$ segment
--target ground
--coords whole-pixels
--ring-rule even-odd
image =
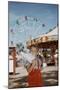
[[[48,66],[44,68],[41,70],[41,71],[44,84],[44,86],[54,86],[58,85],[58,67],[56,66]],[[21,77],[19,77],[18,73],[17,75],[11,75],[13,76],[9,75],[9,88],[15,88],[24,87],[28,87],[27,76],[23,77],[25,76]],[[13,79],[13,77],[14,77],[14,78]]]
[[[58,85],[58,68],[55,66],[49,66],[45,68],[42,70],[42,75],[44,83],[44,86],[54,86]]]

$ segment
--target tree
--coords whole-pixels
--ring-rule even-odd
[[[18,52],[20,52],[24,50],[24,46],[21,42],[17,44],[16,45]]]

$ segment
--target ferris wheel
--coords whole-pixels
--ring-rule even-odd
[[[30,32],[35,32],[33,33],[34,35],[41,34],[37,32],[41,32],[39,31],[41,26],[44,27],[45,27],[45,26],[44,22],[43,25],[40,20],[40,18],[28,16],[19,16],[16,20],[13,28],[10,29],[10,33],[13,38],[18,38],[16,36],[16,34],[20,34],[21,36],[21,31],[23,33],[24,31],[25,35],[25,36],[24,40],[25,38],[24,42],[28,41],[27,40],[27,36],[29,36],[28,40],[29,39],[32,39],[33,37],[32,33]],[[11,44],[15,43],[14,42],[14,40],[15,39],[11,40]]]

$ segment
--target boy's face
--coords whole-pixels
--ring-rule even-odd
[[[39,50],[35,47],[31,47],[31,50],[32,54],[36,55],[38,51]]]

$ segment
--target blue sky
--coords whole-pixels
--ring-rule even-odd
[[[21,42],[24,43],[31,37],[31,38],[35,38],[40,36],[40,35],[49,31],[49,29],[51,29],[56,26],[57,26],[57,16],[58,18],[57,10],[58,12],[57,8],[58,10],[58,5],[54,4],[48,4],[34,3],[26,3],[22,2],[24,3],[20,2],[9,2],[8,4],[9,12],[8,10],[9,14],[9,44],[12,39],[14,42],[15,43]],[[19,23],[19,25],[17,24],[16,23],[17,19]],[[42,24],[45,24],[45,27],[42,27]],[[25,20],[25,16],[27,16],[27,20]],[[13,29],[13,33],[11,33],[11,29]],[[37,21],[35,20],[36,18],[37,20]]]

